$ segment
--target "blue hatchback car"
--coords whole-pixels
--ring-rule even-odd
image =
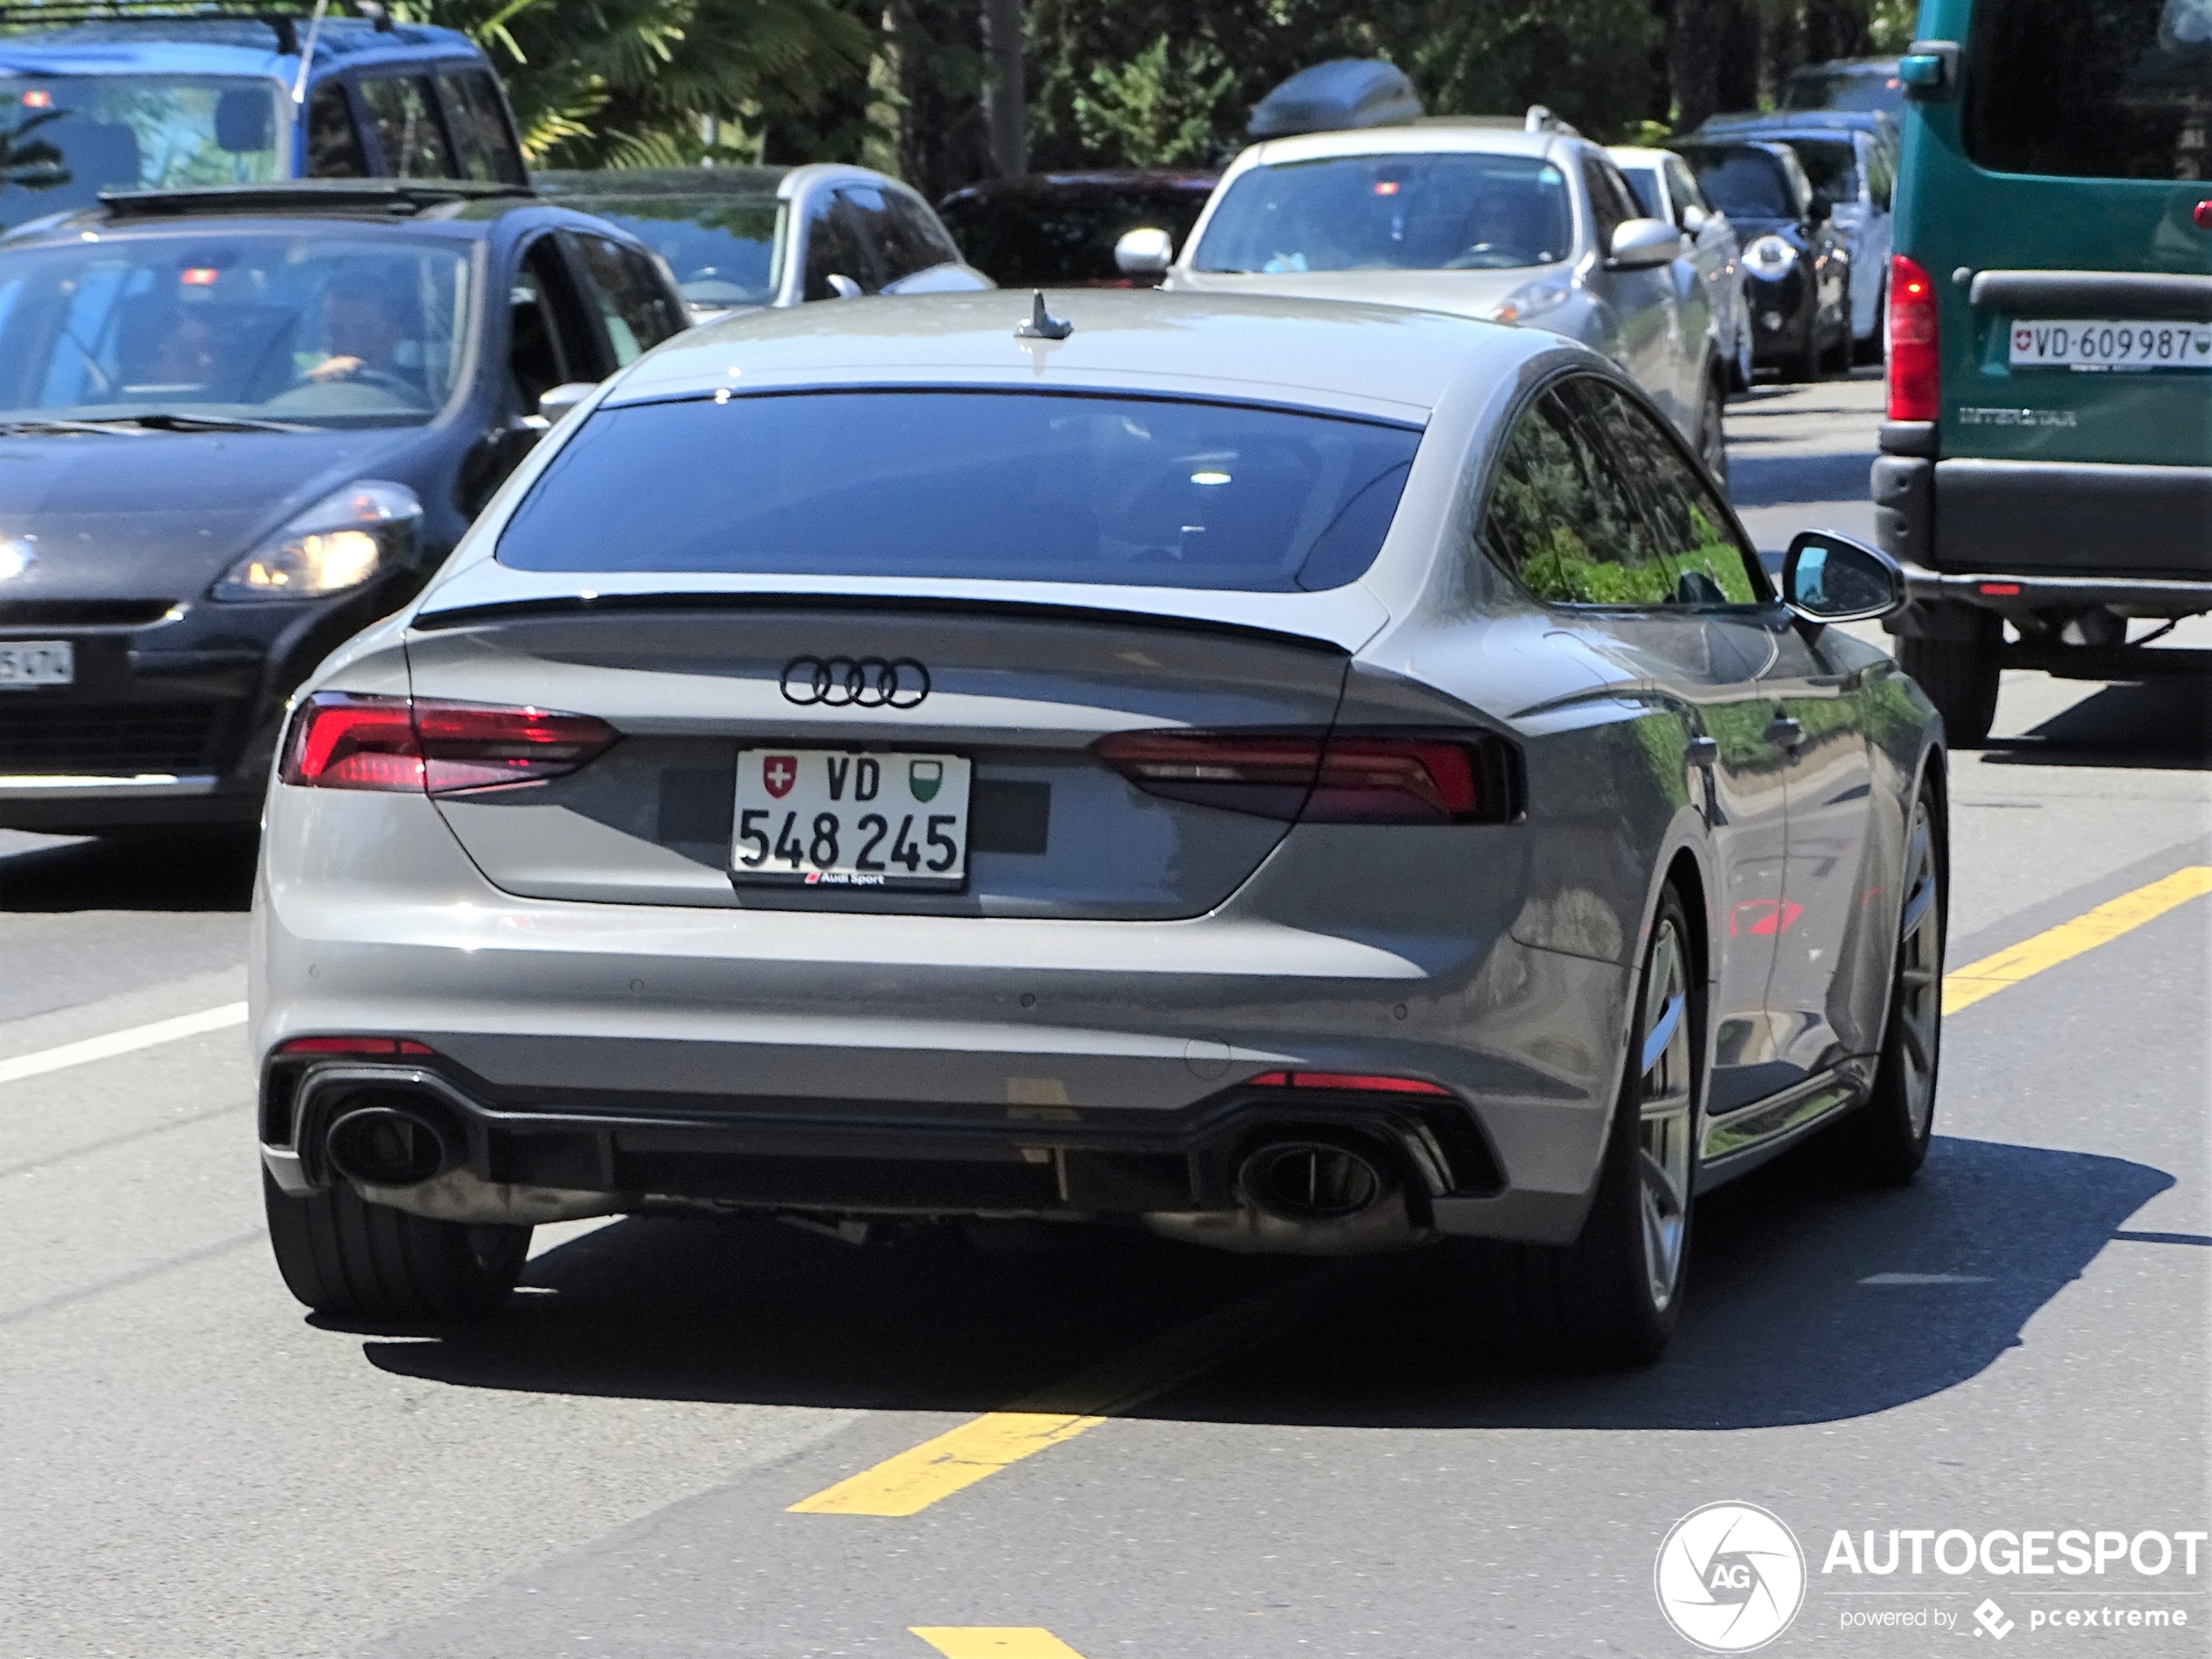
[[[465,37],[449,30],[392,22],[380,8],[364,5],[367,18],[271,13],[220,17],[139,14],[125,1],[112,9],[51,4],[0,9],[0,24],[81,17],[66,25],[0,37],[0,230],[92,205],[102,192],[259,184],[293,178],[372,177],[432,178],[520,185],[528,181],[510,112],[488,61]]]

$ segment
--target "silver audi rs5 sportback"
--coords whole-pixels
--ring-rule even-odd
[[[533,1223],[641,1211],[768,1214],[891,1227],[1020,1217],[1121,1224],[1233,1250],[1325,1255],[1444,1243],[1470,1300],[1575,1363],[1629,1363],[1656,1355],[1680,1311],[1696,1195],[1813,1131],[1873,1180],[1907,1179],[1925,1155],[1933,1105],[1946,854],[1939,722],[1888,657],[1828,624],[1879,616],[1899,600],[1895,567],[1840,536],[1801,535],[1782,573],[1787,604],[1673,426],[1596,352],[1549,334],[1404,309],[1264,298],[1084,291],[893,299],[758,315],[680,335],[600,387],[533,450],[419,598],[338,650],[296,697],[266,806],[251,989],[268,1221],[282,1274],[302,1302],[338,1315],[450,1319],[493,1308],[515,1284]]]

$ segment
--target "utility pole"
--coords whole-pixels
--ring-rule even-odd
[[[983,92],[992,165],[1000,176],[1017,176],[1027,172],[1025,44],[1022,0],[981,0],[981,20],[986,55],[993,74]]]

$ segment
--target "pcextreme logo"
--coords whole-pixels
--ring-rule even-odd
[[[1729,1655],[1764,1647],[1787,1629],[1802,1607],[1807,1582],[1804,1554],[1787,1525],[1769,1511],[1745,1503],[1717,1502],[1702,1507],[1676,1522],[1661,1544],[1655,1572],[1655,1588],[1662,1614],[1678,1634],[1703,1650]]]

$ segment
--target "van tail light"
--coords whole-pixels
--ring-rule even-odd
[[[280,774],[284,783],[302,786],[445,794],[540,781],[574,771],[608,748],[619,734],[597,718],[534,709],[323,691],[309,697],[295,712]]]
[[[1937,293],[1928,273],[1911,258],[1893,254],[1888,289],[1885,349],[1887,366],[1887,419],[1895,421],[1934,421],[1939,412],[1939,334]]]
[[[1487,733],[1425,736],[1351,732],[1332,734],[1168,731],[1116,733],[1097,740],[1092,752],[1136,786],[1156,795],[1287,821],[1341,823],[1502,823],[1517,817],[1512,751],[1503,740]]]

